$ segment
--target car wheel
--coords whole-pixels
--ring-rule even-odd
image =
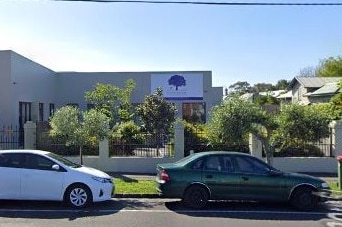
[[[200,209],[205,207],[208,201],[209,197],[208,191],[203,187],[202,186],[194,185],[195,186],[190,186],[185,192],[183,199],[183,201],[185,204],[187,206],[194,209]]]
[[[310,188],[306,187],[301,187],[303,188],[299,188],[294,191],[291,197],[291,204],[296,208],[303,211],[310,211],[316,208],[316,207],[318,203],[318,198],[315,194],[314,196],[314,190]]]
[[[92,194],[90,190],[86,185],[80,184],[76,184],[71,186],[70,186],[66,192],[65,196],[65,200],[69,206],[73,207],[74,208],[83,208],[89,205],[92,201]]]

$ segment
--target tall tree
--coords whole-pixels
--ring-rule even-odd
[[[274,90],[274,86],[272,84],[268,83],[256,83],[258,84],[254,84],[253,88],[255,89],[252,89],[256,92],[265,92]]]
[[[282,80],[277,81],[276,85],[274,87],[275,90],[288,90],[289,88],[290,81],[284,79],[280,79]]]
[[[133,116],[133,112],[131,109],[131,95],[135,88],[137,84],[131,79],[126,81],[124,89],[114,85],[97,83],[93,91],[87,91],[85,94],[85,99],[89,102],[94,105],[97,110],[101,110],[103,112],[109,117],[111,118],[111,126],[112,126],[121,121],[127,121],[131,120]]]
[[[58,137],[62,138],[66,141],[66,145],[74,145],[79,146],[80,156],[80,161],[83,165],[83,157],[82,150],[83,146],[88,145],[94,145],[107,136],[109,119],[106,115],[94,109],[84,112],[80,112],[78,108],[70,106],[66,106],[57,110],[50,119],[50,123],[51,129],[49,133],[51,137]]]
[[[157,141],[157,152],[159,155],[159,146],[162,134],[169,134],[173,124],[176,118],[176,107],[171,103],[165,100],[163,96],[162,89],[158,87],[153,94],[146,96],[143,103],[137,107],[138,114],[144,124],[146,131],[152,134]]]
[[[229,96],[239,96],[243,94],[248,93],[252,91],[252,88],[250,84],[246,81],[239,81],[233,84],[228,87],[229,88],[228,93]]]
[[[336,57],[330,57],[321,61],[320,62],[318,67],[317,68],[316,72],[317,76],[324,77],[342,77],[342,57],[340,56]]]
[[[301,69],[300,70],[297,76],[302,77],[315,77],[316,75],[316,70],[317,70],[316,68],[312,66],[307,66],[309,67],[305,67]]]

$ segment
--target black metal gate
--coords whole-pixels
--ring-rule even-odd
[[[0,150],[17,149],[23,149],[24,147],[24,130],[16,126],[15,127],[11,126],[2,126],[2,128],[0,128]]]

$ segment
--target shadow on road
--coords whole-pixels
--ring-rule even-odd
[[[181,201],[173,201],[171,202],[166,202],[165,205],[168,209],[176,213],[187,215],[193,217],[210,217],[227,218],[240,219],[263,220],[295,221],[315,221],[327,218],[327,214],[328,212],[324,206],[325,205],[320,205],[317,209],[311,212],[301,212],[293,209],[289,204],[285,203],[239,202],[226,201],[214,202],[209,202],[207,206],[202,210],[193,210],[188,208],[183,205]]]
[[[30,201],[20,201],[4,200],[0,201],[0,217],[15,218],[24,218],[47,219],[65,219],[74,220],[78,218],[89,217],[95,217],[100,216],[111,215],[117,213],[123,209],[150,209],[153,205],[144,202],[136,199],[129,199],[120,201],[114,200],[107,201],[105,202],[95,203],[89,207],[82,209],[74,209],[67,206],[61,202]]]

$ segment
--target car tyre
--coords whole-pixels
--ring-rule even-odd
[[[202,186],[194,185],[192,186],[191,186],[185,191],[183,199],[184,204],[188,207],[195,209],[200,209],[204,208],[207,204],[209,197],[208,191],[203,187]]]
[[[293,206],[297,209],[303,211],[310,211],[316,208],[318,203],[318,198],[315,194],[314,196],[314,190],[310,188],[306,187],[302,187],[295,190],[292,195],[290,201]]]
[[[80,184],[77,184],[70,186],[67,190],[65,194],[65,202],[70,206],[74,208],[83,208],[89,206],[92,202],[92,194],[90,190],[86,185]]]

